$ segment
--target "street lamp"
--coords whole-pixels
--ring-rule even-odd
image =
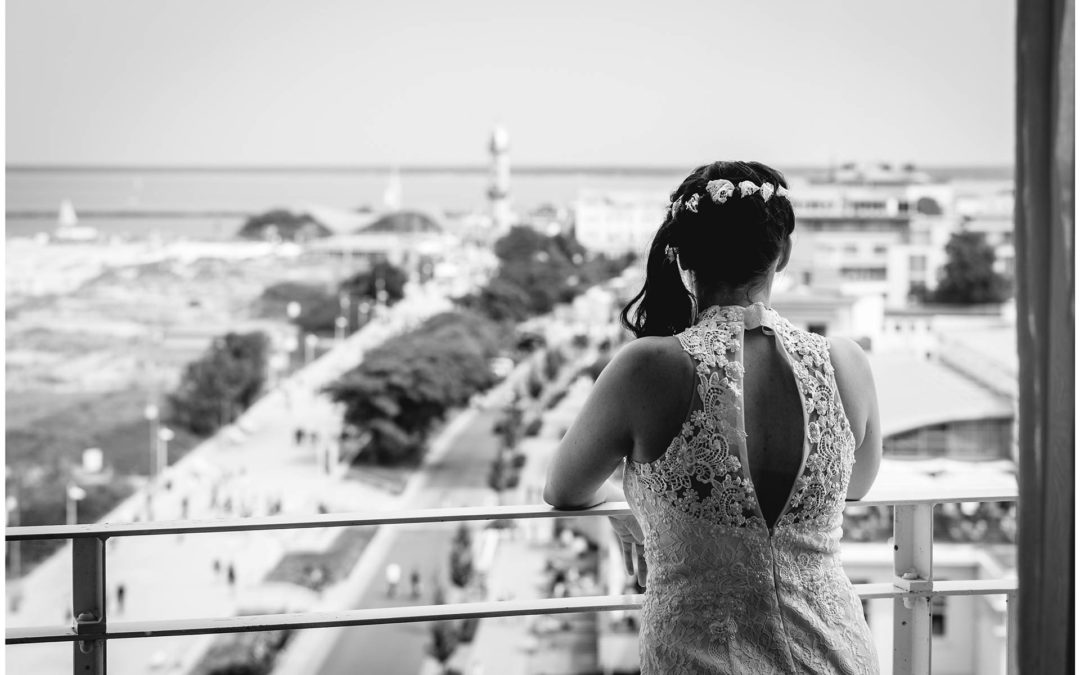
[[[160,412],[157,405],[151,403],[146,406],[144,410],[144,417],[150,424],[150,464],[149,473],[151,478],[155,477],[161,469],[157,464],[157,448],[159,440],[159,422]]]
[[[13,579],[18,580],[21,575],[21,554],[20,541],[10,541],[10,567]],[[9,527],[18,527],[20,523],[19,503],[16,495],[9,495],[6,499],[6,505],[8,520]]]
[[[345,320],[346,329],[351,322],[350,318],[351,296],[345,292],[339,293],[339,302],[340,314]]]
[[[167,445],[169,441],[173,440],[175,436],[174,432],[169,427],[161,427],[158,432],[158,474],[161,475],[168,466]]]
[[[77,503],[86,497],[86,491],[73,483],[68,483],[66,490],[67,520],[67,525],[72,526],[77,525]]]
[[[338,316],[335,320],[335,340],[339,343],[343,341],[348,323],[348,319],[344,316]]]
[[[318,337],[314,334],[310,333],[305,336],[304,342],[305,348],[305,365],[310,363],[314,358],[315,349],[318,343]]]

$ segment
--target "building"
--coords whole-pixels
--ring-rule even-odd
[[[667,195],[663,193],[647,193],[628,191],[613,191],[581,190],[574,203],[574,229],[577,240],[589,250],[611,256],[633,253],[644,258],[654,235],[662,222],[670,205]]]
[[[920,182],[906,183],[880,180],[859,182],[852,177],[843,182],[793,184],[789,195],[797,217],[796,244],[788,270],[801,285],[838,290],[849,295],[879,295],[889,307],[905,306],[911,294],[936,287],[938,270],[945,264],[945,244],[959,222],[954,207],[954,195],[949,185]]]

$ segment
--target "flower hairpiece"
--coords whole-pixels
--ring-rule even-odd
[[[783,185],[775,186],[771,183],[764,183],[759,186],[751,181],[745,180],[738,183],[739,197],[745,197],[759,192],[764,203],[774,196],[787,198],[789,192]],[[735,195],[736,185],[726,179],[716,179],[706,183],[706,192],[714,203],[723,204],[731,197]],[[694,193],[684,199],[681,195],[670,204],[670,212],[672,219],[676,216],[679,210],[684,207],[692,212],[697,213],[702,194]]]
[[[738,184],[741,193],[740,197],[746,197],[760,190],[759,186],[748,180],[744,180]]]
[[[665,248],[665,255],[668,261],[673,263],[676,262],[677,256],[677,251],[672,245],[667,245]]]
[[[735,186],[731,181],[724,179],[718,179],[707,182],[706,189],[713,201],[718,204],[723,204],[730,197],[734,194]]]

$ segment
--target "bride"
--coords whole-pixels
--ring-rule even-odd
[[[769,306],[773,277],[790,259],[795,218],[782,174],[756,162],[716,162],[694,170],[672,195],[672,204],[651,245],[643,289],[622,312],[623,322],[639,338],[626,345],[603,371],[578,418],[561,441],[547,480],[544,499],[557,508],[586,508],[624,495],[605,483],[620,463],[624,463],[623,488],[633,516],[612,518],[629,572],[646,588],[640,641],[641,673],[878,673],[878,662],[860,603],[838,559],[844,502],[865,496],[877,473],[883,448],[875,389],[867,357],[856,343],[842,337],[825,338],[793,326]]]

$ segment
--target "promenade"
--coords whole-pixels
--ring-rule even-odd
[[[266,395],[248,410],[229,433],[219,433],[184,456],[160,480],[133,495],[104,518],[104,522],[214,518],[229,515],[263,516],[279,500],[284,514],[315,514],[321,505],[330,511],[366,511],[392,508],[398,501],[393,495],[366,484],[342,481],[335,471],[326,473],[319,445],[294,443],[295,428],[317,430],[324,442],[336,437],[340,422],[331,402],[317,394],[318,389],[359,363],[364,352],[431,315],[451,307],[445,297],[415,292]],[[285,530],[281,531],[159,536],[110,540],[106,553],[110,619],[123,621],[233,616],[270,569],[289,550],[318,548],[334,533],[324,530]],[[22,603],[5,617],[9,626],[57,625],[70,622],[71,588],[71,550],[64,548],[20,581]],[[120,640],[109,643],[107,656],[111,673],[185,673],[201,656],[213,636]],[[72,672],[71,646],[67,644],[7,646],[5,660],[7,672],[48,675]],[[230,586],[225,573],[232,564],[236,583]],[[116,592],[121,583],[125,589],[122,608]]]

